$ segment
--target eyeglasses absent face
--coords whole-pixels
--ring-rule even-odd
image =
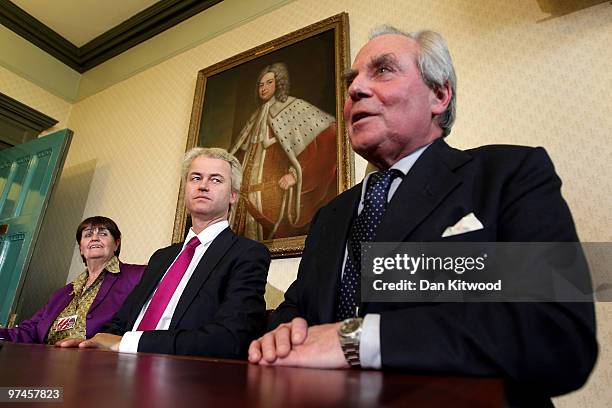
[[[267,101],[275,94],[276,90],[275,74],[271,72],[267,72],[269,73],[264,74],[260,80],[258,86],[258,90],[259,96],[264,102]]]
[[[217,218],[226,219],[231,204],[235,203],[237,198],[237,193],[231,190],[231,167],[229,163],[221,159],[199,156],[192,161],[187,174],[187,180],[185,184],[185,204],[193,219],[195,217],[200,219],[209,221]]]

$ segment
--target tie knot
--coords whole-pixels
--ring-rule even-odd
[[[384,171],[379,171],[373,174],[370,177],[368,184],[368,191],[372,189],[381,189],[388,192],[390,185],[395,178],[403,176],[403,174],[400,170],[396,169],[389,169]]]
[[[201,242],[197,236],[195,236],[187,243],[186,248],[188,247],[189,248],[194,249],[198,246],[199,246]]]

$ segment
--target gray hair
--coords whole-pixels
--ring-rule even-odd
[[[422,78],[430,89],[435,90],[440,87],[444,86],[447,81],[450,85],[452,92],[451,99],[446,110],[437,118],[438,124],[443,131],[442,136],[444,137],[450,134],[451,129],[456,117],[456,84],[457,80],[452,60],[446,42],[442,36],[437,32],[426,30],[408,33],[399,30],[394,27],[388,25],[384,25],[375,28],[371,33],[369,37],[370,40],[380,36],[390,34],[401,35],[411,39],[419,45],[419,52],[416,59],[416,62]]]
[[[193,160],[199,157],[206,157],[225,161],[230,164],[231,172],[231,189],[235,192],[239,194],[242,180],[242,167],[237,158],[226,150],[221,148],[215,148],[195,147],[186,152],[182,164],[182,176],[186,182],[189,169]]]
[[[260,72],[256,82],[255,92],[258,99],[259,97],[259,83],[262,77],[267,73],[273,73],[275,77],[275,96],[278,101],[283,102],[287,100],[289,94],[290,86],[290,81],[288,69],[286,63],[278,62],[267,66]]]

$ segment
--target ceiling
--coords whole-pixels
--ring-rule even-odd
[[[223,1],[221,0],[64,0],[0,0],[0,23],[78,72],[83,73],[134,46]]]
[[[110,1],[90,0],[11,0],[11,2],[54,31],[76,46],[80,47],[138,13],[160,1],[158,0],[114,0]]]

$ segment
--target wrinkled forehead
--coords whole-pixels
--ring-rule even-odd
[[[366,65],[372,61],[384,55],[392,55],[399,60],[415,60],[416,55],[418,55],[419,46],[417,42],[405,36],[396,34],[386,34],[374,38],[366,43],[360,50],[357,55],[352,66],[353,69],[358,69]]]

